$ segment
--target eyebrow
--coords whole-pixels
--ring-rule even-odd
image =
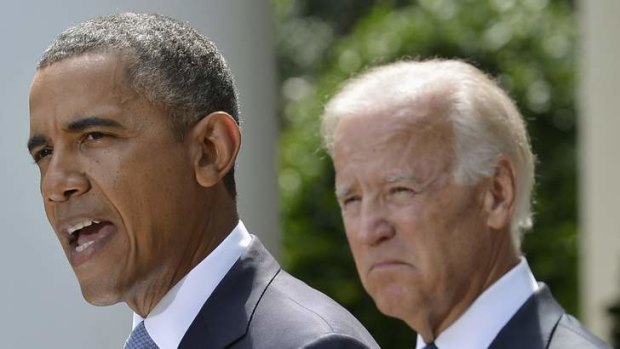
[[[404,173],[396,173],[385,177],[385,182],[389,183],[404,182],[410,182],[416,184],[420,184],[421,181],[412,175]]]
[[[406,182],[410,183],[414,185],[421,185],[424,183],[418,179],[414,176],[406,173],[394,173],[383,178],[383,183],[391,184],[401,182]],[[343,185],[341,186],[336,186],[335,190],[335,194],[338,199],[344,198],[349,195],[353,190],[353,185]]]
[[[114,120],[110,119],[93,116],[87,117],[75,120],[70,122],[65,128],[71,132],[77,132],[82,131],[91,127],[101,126],[106,127],[121,128],[122,126],[120,123]]]
[[[67,124],[65,128],[70,132],[80,132],[92,127],[105,127],[120,128],[124,127],[120,123],[116,121],[111,119],[98,117],[94,116],[91,116],[71,121]],[[27,146],[29,151],[32,152],[32,150],[38,147],[45,145],[47,142],[47,137],[41,134],[34,134],[28,141]]]
[[[32,154],[33,149],[44,145],[48,142],[45,136],[37,134],[38,135],[33,135],[28,141],[27,145],[29,152],[31,152]]]
[[[351,192],[351,186],[347,185],[348,186],[336,186],[335,193],[336,198],[339,200],[343,199],[346,196]]]

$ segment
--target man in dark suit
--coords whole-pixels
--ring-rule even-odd
[[[284,272],[255,236],[249,233],[237,216],[233,170],[240,145],[237,99],[232,76],[223,58],[212,43],[186,24],[163,16],[128,13],[89,20],[66,30],[48,48],[39,63],[30,91],[30,136],[28,147],[41,172],[41,190],[47,215],[77,277],[86,300],[99,306],[125,301],[134,312],[134,328],[125,348],[377,348],[376,343],[359,322],[331,299]]]
[[[497,84],[473,66],[459,61],[432,60],[400,62],[372,69],[346,83],[326,106],[322,121],[323,141],[333,160],[336,173],[336,193],[341,209],[347,236],[361,281],[381,312],[404,321],[419,334],[417,347],[448,349],[513,348],[610,348],[561,308],[545,285],[537,282],[520,250],[522,232],[531,226],[530,198],[534,180],[534,160],[524,122],[513,102]]]

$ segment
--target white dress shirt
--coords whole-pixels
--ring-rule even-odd
[[[133,329],[143,320],[149,334],[160,349],[176,349],[196,316],[213,291],[238,259],[247,249],[253,238],[240,220],[234,229],[206,258],[197,265],[166,294],[149,314],[145,320],[135,312],[133,316]]]
[[[437,337],[434,342],[438,349],[481,349],[488,348],[500,331],[532,294],[538,289],[538,285],[525,258],[521,256],[520,263],[499,279],[490,287],[483,292],[460,317]],[[416,348],[421,349],[426,345],[422,337],[418,335]]]

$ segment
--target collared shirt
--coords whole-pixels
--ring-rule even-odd
[[[160,349],[176,349],[196,316],[215,288],[221,281],[241,255],[246,251],[252,240],[251,236],[240,220],[234,229],[206,258],[197,265],[171,289],[165,295],[145,319],[134,313],[133,320],[133,329],[143,320],[147,331]]]
[[[500,331],[526,301],[539,287],[524,257],[521,257],[520,263],[499,279],[490,287],[483,292],[460,317],[437,337],[434,342],[439,349],[477,349],[488,348]],[[425,345],[422,336],[418,335],[416,349],[422,349]]]

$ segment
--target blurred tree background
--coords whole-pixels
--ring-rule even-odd
[[[578,316],[577,251],[576,112],[575,93],[577,29],[573,2],[564,0],[338,0],[272,0],[276,21],[277,55],[279,74],[281,127],[279,184],[282,208],[284,250],[283,261],[288,271],[328,294],[344,305],[361,320],[384,348],[412,347],[416,337],[402,322],[381,315],[360,285],[346,240],[333,187],[334,176],[331,162],[320,146],[319,121],[323,105],[343,81],[368,67],[401,59],[442,57],[464,59],[496,77],[511,94],[527,121],[537,162],[534,230],[526,235],[523,250],[538,280],[547,283],[560,303],[570,312]]]

